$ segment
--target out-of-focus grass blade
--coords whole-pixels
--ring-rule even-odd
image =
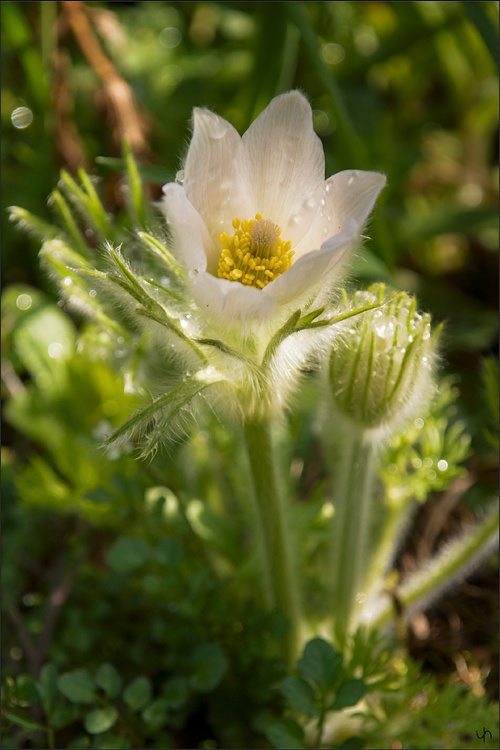
[[[136,222],[144,229],[146,228],[147,205],[140,176],[128,138],[124,138],[122,144],[123,151],[125,159],[130,195],[130,206],[135,215]]]
[[[65,225],[68,232],[79,251],[84,257],[88,257],[89,253],[89,248],[82,233],[77,225],[72,213],[67,203],[59,190],[55,190],[51,193],[51,197]]]
[[[163,184],[174,181],[177,173],[160,166],[140,164],[136,162],[136,166],[141,178],[151,182]],[[125,159],[100,156],[95,158],[97,163],[109,169],[123,172],[127,172],[127,163]]]
[[[278,84],[280,80],[285,48],[287,26],[286,9],[283,3],[259,3],[257,12],[255,16],[258,28],[256,32],[255,41],[254,67],[250,78],[243,130],[247,129],[256,116],[278,92]]]
[[[404,244],[410,241],[422,240],[445,233],[467,233],[481,228],[499,228],[499,219],[497,211],[490,208],[478,208],[466,210],[458,206],[445,207],[439,211],[423,217],[407,216],[395,226],[398,243]]]
[[[60,228],[44,221],[22,207],[13,206],[8,208],[10,220],[17,223],[19,229],[27,230],[31,234],[43,240],[48,239],[55,239],[61,236],[61,232]]]
[[[315,32],[310,23],[302,2],[287,2],[285,4],[290,17],[300,31],[306,51],[319,78],[331,97],[334,107],[338,133],[345,149],[348,166],[363,169],[369,168],[367,155],[365,147],[355,130],[336,80],[325,66],[323,62]]]
[[[473,2],[463,0],[462,4],[464,7],[469,17],[476,27],[482,38],[498,70],[499,67],[499,37],[497,27],[488,16],[484,2],[477,2],[477,0]],[[488,3],[488,5],[496,5],[493,3]]]

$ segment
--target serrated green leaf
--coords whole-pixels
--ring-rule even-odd
[[[152,554],[151,549],[147,543],[142,539],[138,537],[134,537],[122,536],[117,539],[109,549],[106,556],[108,563],[114,572],[127,575],[138,569],[148,561],[150,560]]]
[[[87,714],[84,720],[84,726],[86,731],[90,734],[95,735],[104,733],[114,726],[118,718],[118,711],[115,706],[108,706],[106,707],[93,710]]]
[[[227,660],[220,646],[214,643],[205,643],[198,646],[194,652],[190,661],[191,674],[189,679],[189,683],[192,688],[200,692],[209,692],[215,689],[223,678],[227,670],[228,666]]]
[[[134,680],[126,689],[123,694],[123,698],[124,700],[132,711],[138,711],[144,708],[151,699],[152,693],[152,686],[150,680],[146,677],[142,676]]]
[[[264,730],[267,737],[273,746],[279,750],[303,750],[306,746],[304,740],[304,732],[301,726],[291,718],[286,719],[269,724]]]
[[[2,711],[2,717],[22,728],[27,731],[46,731],[45,727],[36,722],[29,717],[17,711],[9,710],[11,711]]]
[[[339,670],[343,660],[342,655],[336,652],[330,643],[320,638],[315,638],[307,643],[305,647],[303,656],[297,664],[297,668],[300,673],[311,680],[323,690],[328,690],[333,688],[338,675]]]
[[[342,684],[337,691],[335,699],[328,710],[339,711],[344,708],[356,705],[365,695],[367,689],[365,683],[360,679],[351,679]]]
[[[81,668],[60,675],[57,679],[57,687],[61,692],[70,702],[88,704],[96,702],[97,698],[95,691],[96,685],[87,669]]]
[[[320,712],[315,703],[315,692],[311,686],[303,679],[293,675],[289,675],[283,681],[280,687],[280,692],[295,710],[300,711],[310,716],[317,716]]]
[[[98,686],[99,687],[104,690],[108,698],[113,699],[117,697],[120,691],[122,683],[122,680],[116,668],[111,663],[103,663],[98,669],[95,675],[95,681]]]

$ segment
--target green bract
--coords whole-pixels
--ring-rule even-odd
[[[436,342],[439,330],[431,334],[430,315],[416,312],[416,301],[404,292],[387,292],[383,284],[375,284],[367,291],[357,291],[349,304],[345,298],[345,304],[355,307],[379,304],[379,307],[353,319],[333,350],[330,359],[330,382],[335,404],[341,413],[356,430],[377,430],[381,428],[389,428],[391,432],[403,422],[420,411],[425,411],[433,388],[433,366],[436,356]]]

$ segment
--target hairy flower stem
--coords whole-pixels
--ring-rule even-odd
[[[465,578],[485,557],[498,543],[499,508],[496,502],[491,511],[461,538],[455,539],[421,569],[408,578],[397,590],[397,595],[400,605],[405,609],[418,607],[423,608],[431,602],[456,580]],[[392,600],[387,603],[370,622],[370,629],[380,628],[396,616]]]
[[[352,434],[347,436],[343,455],[340,466],[338,489],[335,498],[335,508],[332,547],[332,581],[333,589],[332,612],[334,623],[334,640],[340,640],[342,644],[351,627],[356,597],[362,590],[366,570],[368,531],[373,482],[373,466],[377,448],[370,442],[366,442],[358,435]]]
[[[286,646],[286,656],[291,667],[298,656],[299,622],[299,600],[297,588],[297,575],[293,567],[284,501],[278,484],[269,423],[262,421],[253,421],[245,423],[245,437],[253,480],[258,528],[262,552],[262,571],[264,594],[269,608],[277,608],[288,619],[290,626]]]

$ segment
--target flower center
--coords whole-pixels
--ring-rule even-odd
[[[261,289],[291,267],[294,253],[291,249],[292,243],[283,241],[280,236],[282,229],[269,220],[263,218],[260,214],[256,214],[255,219],[248,221],[235,218],[232,223],[236,233],[231,237],[224,231],[219,237],[222,247],[217,274],[219,278],[224,278]]]

